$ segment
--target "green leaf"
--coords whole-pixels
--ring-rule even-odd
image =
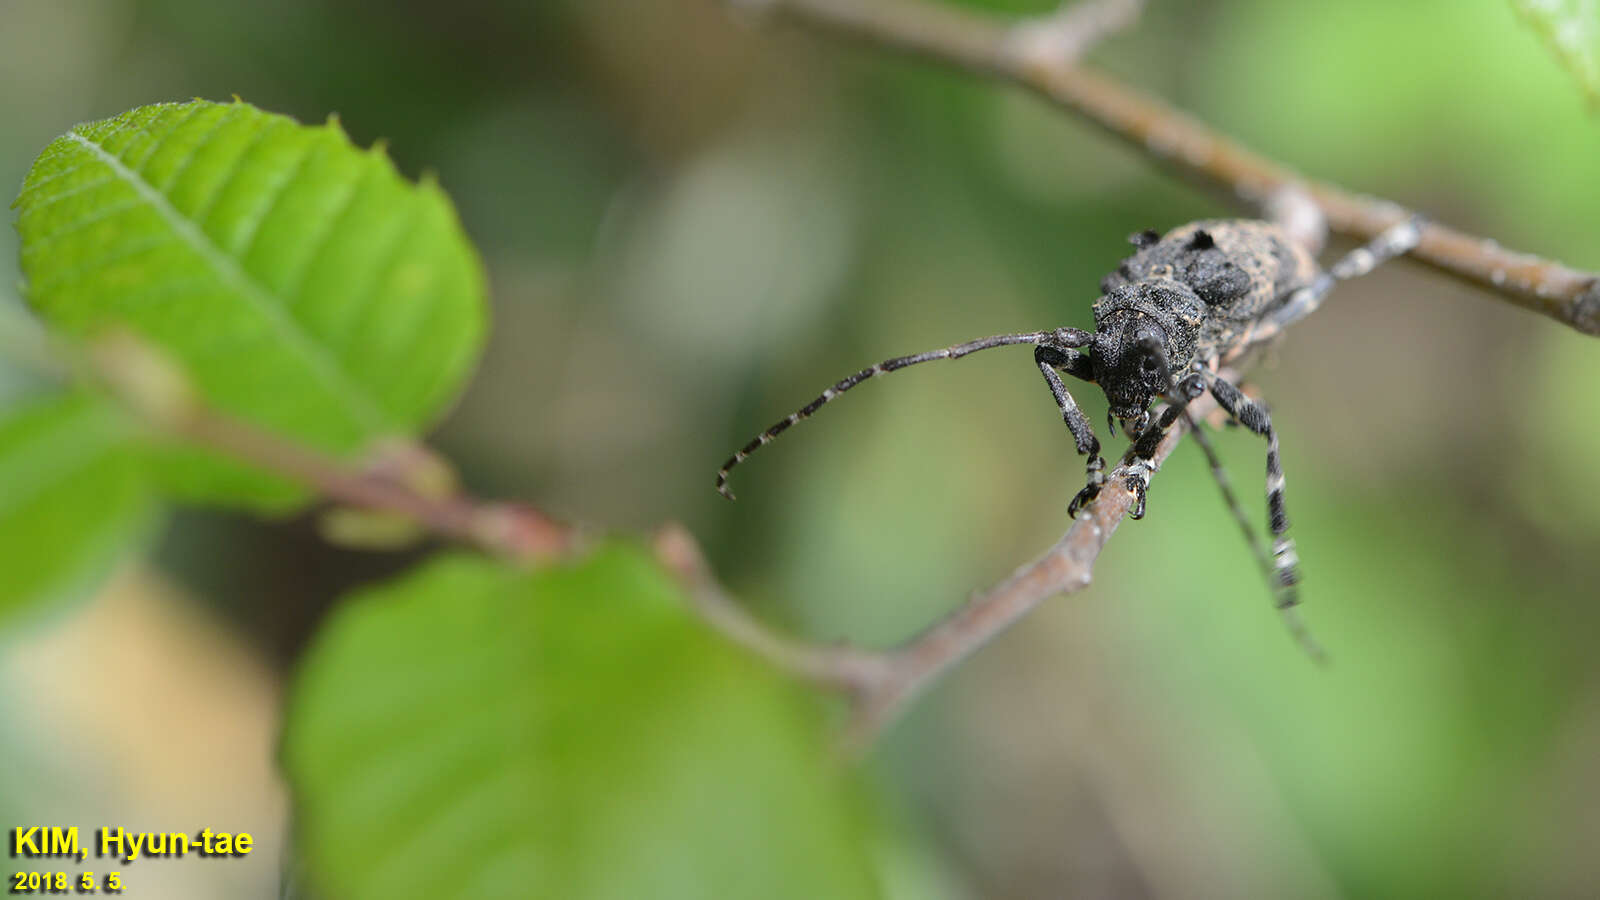
[[[146,106],[105,121],[80,125],[52,143],[35,162],[16,203],[29,301],[52,327],[74,336],[129,326],[178,360],[211,405],[331,452],[351,452],[380,436],[412,432],[435,417],[455,398],[481,347],[485,325],[484,284],[480,264],[443,191],[429,179],[415,186],[401,178],[381,148],[357,150],[335,122],[312,128],[242,103],[197,102]],[[304,498],[299,489],[231,462],[191,450],[167,461],[163,471],[171,489],[190,499],[286,510]]]
[[[1592,105],[1600,104],[1600,0],[1513,0],[1513,5],[1523,17],[1541,36],[1550,50],[1578,83]]]
[[[124,421],[99,399],[68,394],[13,410],[0,421],[0,625],[9,625],[52,604],[74,598],[92,588],[109,573],[114,563],[151,530],[157,512]]]
[[[861,898],[878,896],[859,804],[839,767],[828,764],[815,700],[691,620],[676,585],[638,548],[613,545],[575,566],[532,573],[464,554],[440,558],[402,580],[351,597],[318,636],[292,689],[284,751],[308,858],[330,896],[372,898],[456,896],[482,898]]]

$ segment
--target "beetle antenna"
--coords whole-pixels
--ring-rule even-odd
[[[716,474],[716,490],[730,500],[735,498],[727,484],[730,472],[759,448],[769,443],[788,428],[809,417],[825,404],[864,381],[913,365],[941,359],[954,359],[986,349],[1019,344],[1059,343],[1066,331],[1072,339],[1083,338],[1082,342],[1072,346],[1087,344],[1088,333],[1059,330],[997,335],[918,354],[889,359],[841,379],[812,401],[759,434],[727,460]]]

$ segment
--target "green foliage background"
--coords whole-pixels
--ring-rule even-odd
[[[597,895],[629,886],[601,878],[633,849],[665,864],[705,852],[695,837],[744,829],[758,803],[839,880],[903,897],[1588,895],[1599,889],[1600,673],[1593,656],[1600,595],[1600,419],[1592,414],[1600,357],[1589,340],[1423,272],[1397,265],[1339,291],[1256,375],[1280,422],[1310,619],[1335,662],[1318,671],[1287,640],[1195,452],[1181,452],[1156,480],[1149,517],[1118,535],[1090,591],[1045,609],[937,686],[871,760],[867,788],[811,773],[823,712],[782,692],[735,656],[678,661],[682,646],[625,661],[640,687],[495,653],[527,628],[580,672],[657,638],[665,587],[622,589],[590,569],[548,577],[616,614],[564,611],[519,581],[484,603],[510,603],[499,630],[465,621],[402,641],[381,638],[419,579],[509,580],[457,559],[405,576],[412,562],[322,548],[307,517],[264,525],[229,514],[176,510],[149,563],[242,637],[276,682],[309,658],[293,695],[310,716],[383,702],[382,680],[329,676],[378,647],[420,687],[457,655],[506,672],[481,678],[514,705],[543,697],[655,734],[716,746],[715,728],[735,730],[726,756],[669,766],[649,791],[589,772],[516,821],[562,839],[563,869]],[[1027,98],[958,76],[785,32],[751,31],[706,2],[211,4],[185,0],[11,0],[0,12],[0,180],[18,187],[35,156],[67,128],[156,100],[230,96],[313,123],[335,111],[359,147],[384,137],[404,176],[435,170],[489,271],[494,323],[481,367],[436,436],[479,492],[528,498],[567,518],[625,530],[680,518],[700,536],[731,587],[776,621],[819,638],[895,641],[1034,554],[1058,535],[1081,469],[1022,351],[920,370],[857,392],[741,470],[737,506],[710,491],[710,474],[729,448],[861,363],[993,332],[1087,323],[1096,279],[1125,251],[1121,236],[1229,208],[1156,172],[1142,158]],[[1224,0],[1151,4],[1139,27],[1096,52],[1096,61],[1308,173],[1400,200],[1462,227],[1594,269],[1600,131],[1571,80],[1506,4],[1349,2],[1327,7]],[[49,382],[18,368],[0,375],[9,423],[0,429],[0,559],[44,560],[39,589],[0,578],[0,617],[40,618],[6,605],[22,593],[65,596],[108,567],[112,548],[149,546],[157,513],[121,444],[125,423],[90,400],[51,400]],[[24,736],[0,742],[0,811],[20,821],[99,808],[74,796],[154,777],[97,757],[82,721],[12,687],[4,700]],[[58,679],[95,661],[26,656],[76,615],[63,606],[4,645],[5,685],[24,684],[22,658]],[[537,746],[578,759],[641,751],[568,709]],[[447,772],[464,781],[586,770],[472,755]],[[315,791],[345,784],[330,761],[303,750],[318,730],[290,731],[285,756]],[[1238,485],[1259,477],[1260,442],[1232,432],[1219,438]],[[332,863],[359,892],[403,875],[346,851]],[[387,770],[391,799],[426,787],[442,767]],[[50,431],[76,454],[19,454],[20,437]],[[780,879],[794,860],[756,858],[729,878]],[[49,761],[61,746],[91,747],[71,778]],[[656,813],[685,784],[708,812]],[[356,753],[360,743],[324,721],[322,746]],[[661,896],[705,895],[665,874],[650,883]],[[198,731],[164,728],[174,754],[195,747]],[[130,712],[160,724],[171,712],[144,698]],[[14,283],[17,252],[0,252],[0,283]],[[329,611],[350,587],[383,582]],[[73,516],[67,540],[48,516]],[[617,718],[629,700],[658,705]]]

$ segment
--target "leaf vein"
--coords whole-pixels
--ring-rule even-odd
[[[348,344],[351,330],[357,329],[366,316],[368,310],[381,294],[384,286],[384,276],[392,270],[406,245],[406,241],[414,232],[421,217],[421,210],[413,205],[411,213],[403,227],[395,229],[390,244],[379,258],[381,262],[369,280],[367,287],[353,302],[349,313],[345,318],[345,327],[340,339],[342,343]]]
[[[160,133],[152,133],[152,139],[138,163],[134,164],[130,161],[125,161],[129,169],[143,174],[144,168],[159,150],[175,133],[186,125],[196,115],[200,108],[200,104],[194,104],[176,123],[163,123]],[[148,128],[140,129],[150,134]]]
[[[88,182],[49,196],[24,208],[19,215],[19,219],[32,215],[59,202],[82,194],[101,186],[116,182],[115,177],[109,176]]]
[[[186,218],[174,208],[165,196],[102,147],[75,132],[69,132],[68,137],[86,148],[133,188],[168,224],[175,233],[231,287],[265,319],[287,346],[303,358],[322,378],[330,390],[339,395],[350,411],[367,428],[378,431],[387,421],[372,395],[345,376],[326,347],[319,345],[287,312],[282,302],[259,284],[205,234],[196,223]]]
[[[53,246],[61,240],[94,225],[143,207],[138,197],[134,197],[126,201],[99,208],[92,212],[50,230],[27,244],[22,251],[25,256],[33,256]]]
[[[24,193],[31,193],[53,182],[74,174],[89,164],[90,160],[82,160],[61,171],[50,175],[26,185],[24,189]],[[34,164],[37,166],[53,157],[43,156]]]
[[[184,174],[199,156],[202,150],[213,140],[216,135],[231,119],[232,111],[226,115],[220,116],[212,125],[191,147],[184,159],[179,162],[166,180],[158,189],[165,196]]]
[[[277,207],[283,197],[299,177],[319,148],[316,143],[306,143],[292,166],[283,167],[283,174],[267,191],[264,199],[245,221],[243,228],[235,239],[236,248],[233,255],[241,259],[246,258],[254,248],[261,227]]]
[[[285,279],[284,295],[292,300],[298,300],[305,287],[305,280],[332,243],[330,238],[337,233],[338,227],[355,207],[355,200],[364,184],[376,171],[375,167],[368,166],[353,179],[338,203],[324,218],[325,223],[320,234],[310,240],[311,250],[292,275]]]
[[[32,293],[36,296],[82,275],[131,258],[176,240],[172,234],[161,234],[152,239],[147,239],[120,247],[117,252],[97,256],[32,283]]]

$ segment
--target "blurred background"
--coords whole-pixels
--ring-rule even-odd
[[[486,259],[494,297],[494,335],[476,382],[434,438],[480,494],[524,498],[568,519],[623,532],[681,519],[700,537],[727,584],[771,621],[816,638],[894,643],[1040,552],[1061,533],[1083,469],[1025,348],[919,368],[855,392],[739,470],[731,506],[710,489],[727,452],[846,373],[883,358],[1006,331],[1089,325],[1097,279],[1127,253],[1126,234],[1241,211],[1155,171],[1146,159],[1018,91],[729,15],[709,0],[208,3],[201,0],[3,0],[0,4],[0,182],[14,192],[36,152],[71,125],[154,101],[233,96],[312,122],[335,112],[361,145],[383,137],[408,176],[436,170]],[[1253,374],[1280,426],[1309,622],[1334,659],[1320,670],[1291,642],[1195,448],[1182,447],[1153,484],[1148,518],[1122,527],[1085,592],[1048,605],[935,686],[868,763],[897,835],[882,863],[891,893],[902,898],[1574,896],[1600,895],[1600,466],[1600,344],[1404,262],[1342,287]],[[17,822],[125,822],[154,830],[249,823],[265,850],[243,864],[146,866],[140,896],[274,896],[286,805],[273,765],[280,685],[304,642],[342,591],[414,561],[326,547],[308,518],[277,522],[182,511],[144,555],[71,613],[7,638],[0,655],[0,814]],[[1096,50],[1092,60],[1305,173],[1406,203],[1448,223],[1585,268],[1599,267],[1600,126],[1579,91],[1505,2],[1348,0],[1336,5],[1151,0],[1139,25]],[[1232,430],[1217,438],[1237,486],[1257,514],[1263,445]],[[15,232],[0,229],[0,285],[16,283]],[[36,386],[6,371],[0,393],[8,402]],[[1051,2],[989,2],[1004,12],[1045,13]],[[1091,388],[1077,395],[1097,423],[1104,405]]]

